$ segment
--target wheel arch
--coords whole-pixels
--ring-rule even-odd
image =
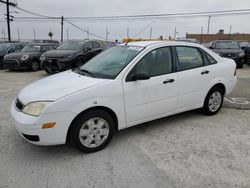
[[[76,119],[83,114],[89,111],[97,109],[100,110],[102,110],[109,113],[112,117],[114,121],[115,125],[115,129],[117,132],[118,128],[118,119],[116,113],[111,109],[107,107],[103,106],[94,106],[96,107],[91,107],[87,109],[86,109],[81,112],[74,118],[70,124],[70,125],[67,132],[66,138],[66,142],[70,142],[70,136],[73,125]]]

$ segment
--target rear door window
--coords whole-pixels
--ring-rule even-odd
[[[187,70],[195,68],[202,67],[204,64],[203,57],[201,53],[198,48],[186,46],[177,46],[176,49],[177,53],[177,57],[179,65],[179,70]]]

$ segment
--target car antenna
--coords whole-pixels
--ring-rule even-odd
[[[130,42],[132,41],[130,40],[132,39],[128,38],[125,44],[126,45]]]

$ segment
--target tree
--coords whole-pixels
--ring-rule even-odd
[[[50,31],[48,34],[48,35],[52,41],[52,38],[54,34]]]

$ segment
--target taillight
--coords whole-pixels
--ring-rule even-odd
[[[236,76],[236,72],[237,74],[236,69],[235,67],[234,76]]]

